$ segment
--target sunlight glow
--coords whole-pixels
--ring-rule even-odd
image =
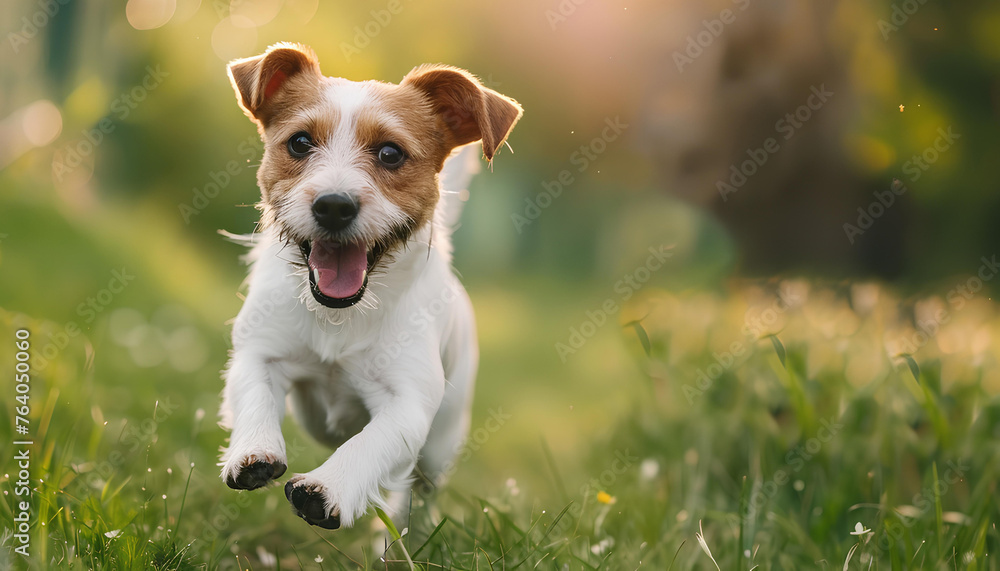
[[[129,0],[125,8],[127,20],[132,27],[138,30],[148,30],[161,27],[170,21],[176,9],[176,0]]]
[[[222,61],[228,61],[254,53],[257,42],[257,30],[252,21],[245,16],[233,15],[222,20],[216,25],[212,33],[211,41],[214,52]]]

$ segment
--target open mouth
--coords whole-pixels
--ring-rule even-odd
[[[363,242],[342,242],[331,240],[314,240],[300,242],[300,248],[308,268],[311,293],[318,302],[327,307],[334,308],[346,308],[357,304],[363,297],[368,284],[368,276],[380,258],[384,250],[377,246],[371,249]]]

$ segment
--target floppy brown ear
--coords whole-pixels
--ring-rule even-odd
[[[423,92],[430,101],[448,129],[448,145],[452,148],[482,139],[483,151],[487,160],[491,160],[504,142],[523,113],[521,106],[514,100],[485,87],[471,74],[461,69],[442,65],[422,65],[411,71],[402,81],[400,85],[410,85]]]
[[[321,74],[317,58],[311,48],[298,44],[280,43],[272,46],[262,55],[232,61],[228,66],[228,73],[241,107],[248,116],[263,126],[273,117],[275,109],[272,104],[277,95],[290,85],[289,80],[297,76],[309,79],[309,85],[317,85]]]

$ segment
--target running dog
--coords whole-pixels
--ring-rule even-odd
[[[257,178],[262,195],[260,231],[246,239],[253,244],[247,296],[234,324],[232,353],[226,370],[220,423],[232,433],[220,461],[222,479],[233,489],[255,490],[284,475],[288,462],[281,427],[287,401],[295,417],[314,438],[336,450],[321,466],[289,478],[283,489],[296,514],[312,525],[330,529],[352,525],[373,505],[392,513],[394,501],[382,495],[405,496],[416,473],[434,483],[445,476],[467,433],[478,353],[472,304],[451,268],[450,227],[456,216],[458,195],[479,163],[460,147],[479,141],[487,161],[491,161],[523,113],[517,102],[485,87],[467,71],[444,65],[422,65],[409,72],[399,84],[324,77],[312,49],[298,44],[277,44],[261,55],[232,62],[227,69],[241,108],[257,126],[265,147]]]

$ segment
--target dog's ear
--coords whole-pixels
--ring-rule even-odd
[[[514,100],[483,86],[473,75],[461,69],[442,65],[421,65],[406,75],[401,84],[411,86],[423,92],[430,101],[448,129],[448,144],[452,148],[482,139],[483,150],[487,160],[491,160],[506,139],[523,112],[521,106]]]
[[[228,73],[241,107],[248,116],[263,127],[267,124],[274,115],[276,110],[272,103],[276,96],[290,85],[288,81],[297,76],[309,80],[308,85],[317,85],[322,76],[315,53],[308,47],[300,44],[280,43],[272,46],[262,55],[232,61],[228,66]]]

